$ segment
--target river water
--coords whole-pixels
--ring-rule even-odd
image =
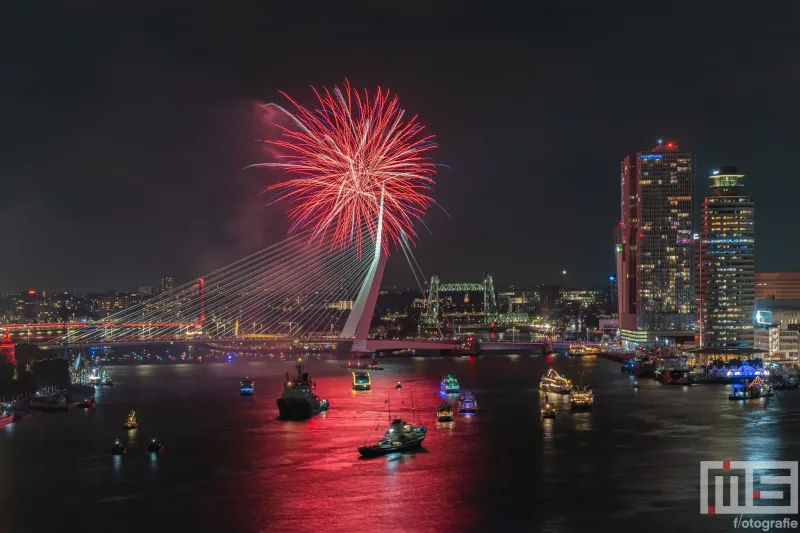
[[[331,400],[331,410],[307,422],[279,422],[275,403],[286,371],[293,372],[293,361],[278,361],[113,367],[114,387],[97,391],[97,409],[39,416],[0,429],[0,531],[18,532],[54,530],[119,532],[136,531],[304,532],[385,531],[441,532],[516,531],[731,531],[733,516],[699,515],[700,460],[797,460],[800,452],[800,391],[785,391],[772,398],[743,403],[728,401],[726,386],[674,387],[643,379],[637,392],[618,364],[603,359],[513,355],[470,358],[418,358],[381,361],[386,370],[372,372],[372,391],[350,391],[350,375],[342,361],[308,359],[307,369],[318,383],[316,393]],[[412,389],[417,420],[429,426],[423,452],[368,460],[359,459],[358,445],[376,441],[388,423],[387,392],[395,415],[410,419]],[[540,421],[537,382],[550,365],[576,380],[581,373],[596,393],[592,412],[569,413],[564,399],[553,397],[559,410],[555,420]],[[458,416],[453,424],[436,423],[439,378],[450,371],[477,396],[480,409],[476,416]],[[128,409],[136,408],[141,428],[130,434],[121,428]],[[240,397],[237,383],[246,375],[256,381],[256,396]],[[158,457],[146,453],[147,440],[154,435],[165,441],[166,450]],[[122,459],[109,456],[114,438],[128,442],[129,454]],[[404,386],[399,392],[393,388],[398,379]]]

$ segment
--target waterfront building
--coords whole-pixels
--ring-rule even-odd
[[[786,359],[797,358],[800,353],[800,301],[775,301],[765,300],[759,302],[756,314],[756,321],[754,333],[754,348],[767,351],[770,357],[774,357]]]
[[[701,231],[696,242],[697,255],[695,277],[697,318],[699,339],[702,346],[726,347],[747,347],[753,345],[754,287],[755,262],[754,221],[754,198],[742,195],[744,175],[738,173],[736,167],[726,167],[710,175],[712,194],[703,200],[701,208]]]
[[[15,364],[15,345],[11,339],[8,331],[7,330],[3,332],[2,341],[0,341],[0,363]]]
[[[796,272],[755,272],[755,300],[773,299],[777,300],[794,299],[800,299],[800,271]]]
[[[692,207],[694,156],[692,152],[681,148],[673,142],[660,143],[653,149],[625,157],[621,164],[621,220],[616,230],[616,244],[618,303],[621,339],[626,347],[646,346],[663,341],[682,343],[694,340],[692,225]]]

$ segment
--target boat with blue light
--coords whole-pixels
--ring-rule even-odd
[[[569,394],[573,385],[570,380],[560,375],[554,368],[550,368],[546,374],[540,379],[540,391],[553,392],[559,394]]]
[[[454,394],[460,392],[460,388],[459,383],[456,377],[451,374],[446,374],[448,375],[443,376],[440,383],[440,391],[446,394]]]
[[[356,391],[367,391],[371,389],[371,381],[369,372],[357,371],[352,373],[352,389]]]
[[[304,372],[302,365],[299,361],[296,367],[297,371],[296,377],[292,379],[287,371],[282,395],[277,400],[280,418],[284,420],[304,420],[328,410],[330,405],[327,399],[321,399],[312,392],[316,387],[316,383],[312,381],[308,373]]]
[[[459,413],[464,414],[473,414],[477,413],[478,404],[476,399],[470,392],[466,392],[460,396],[458,400]]]
[[[246,378],[240,382],[240,395],[245,396],[253,396],[255,388],[254,382],[248,378]]]
[[[770,384],[759,377],[757,377],[746,386],[738,385],[733,385],[732,391],[729,397],[729,400],[748,400],[771,396],[773,393],[773,389]]]

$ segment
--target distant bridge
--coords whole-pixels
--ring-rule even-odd
[[[496,294],[491,273],[485,272],[483,283],[462,282],[448,283],[441,283],[438,274],[433,274],[428,289],[425,311],[422,316],[422,320],[425,325],[431,327],[437,327],[442,321],[442,314],[440,306],[440,293],[453,292],[484,292],[483,315],[488,323],[496,319],[498,314]]]

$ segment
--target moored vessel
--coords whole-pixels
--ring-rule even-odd
[[[745,387],[740,385],[733,385],[732,391],[729,400],[745,400],[756,399],[773,395],[772,386],[767,382],[762,380],[760,377],[757,377]]]
[[[329,409],[329,400],[319,398],[313,392],[316,386],[307,373],[303,372],[302,363],[298,362],[296,368],[298,373],[293,381],[287,371],[282,396],[277,401],[280,418],[286,420],[303,420],[309,418]]]

